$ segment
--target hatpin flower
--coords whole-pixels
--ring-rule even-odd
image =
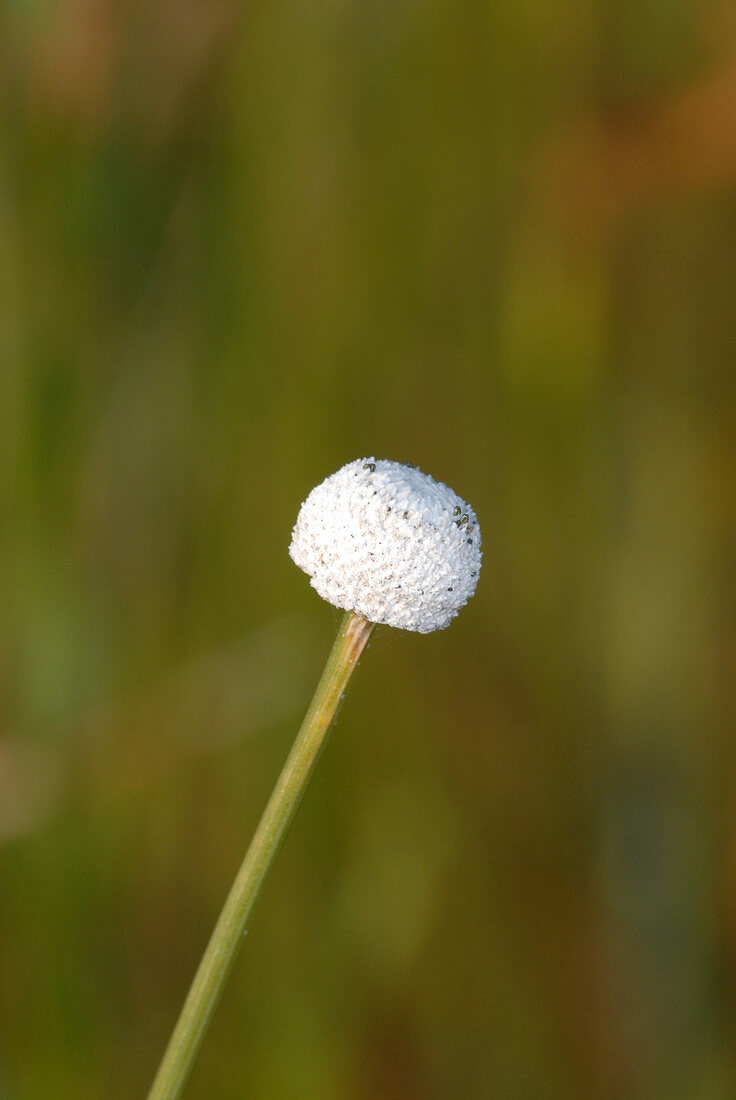
[[[450,489],[410,465],[367,457],[347,464],[312,490],[299,511],[290,546],[291,558],[307,573],[320,596],[346,612],[313,699],[224,906],[191,987],[147,1100],[174,1100],[181,1095],[238,950],[251,913],[312,774],[340,700],[377,623],[423,633],[445,628],[475,591],[481,560],[480,529],[473,509]]]
[[[354,612],[371,621],[423,633],[446,627],[475,591],[481,560],[481,535],[474,510],[451,489],[409,464],[366,457],[347,464],[311,491],[300,510],[290,545],[291,558],[311,577],[311,583],[322,598],[340,608]]]

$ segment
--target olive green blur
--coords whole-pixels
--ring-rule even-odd
[[[310,699],[340,621],[287,556],[291,528],[307,491],[347,461],[370,455],[415,463],[471,502],[483,530],[484,558],[477,594],[448,629],[428,636],[377,629],[257,911],[185,1096],[202,1100],[727,1100],[736,1092],[736,24],[733,0],[396,0],[392,3],[202,0],[11,0],[0,14],[0,1097],[4,1100],[124,1100],[145,1095],[215,921]]]

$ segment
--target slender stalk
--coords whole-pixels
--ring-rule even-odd
[[[348,682],[369,639],[374,624],[348,611],[342,621],[337,637],[311,704],[226,901],[202,959],[148,1096],[148,1100],[173,1100],[181,1095],[241,943],[248,920],[290,825],[325,742],[326,736]]]

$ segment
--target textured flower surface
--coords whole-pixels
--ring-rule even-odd
[[[310,576],[312,585],[322,598],[338,607],[358,613],[370,621],[424,633],[446,627],[475,591],[481,560],[480,532],[474,510],[451,489],[411,465],[366,457],[347,464],[312,490],[300,509],[289,550],[292,560]]]

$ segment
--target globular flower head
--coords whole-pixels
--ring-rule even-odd
[[[324,599],[338,607],[358,613],[370,621],[424,633],[446,627],[475,591],[481,560],[480,529],[473,509],[451,489],[410,465],[370,457],[350,462],[313,489],[300,509],[289,550],[292,560],[310,576],[312,585]]]

